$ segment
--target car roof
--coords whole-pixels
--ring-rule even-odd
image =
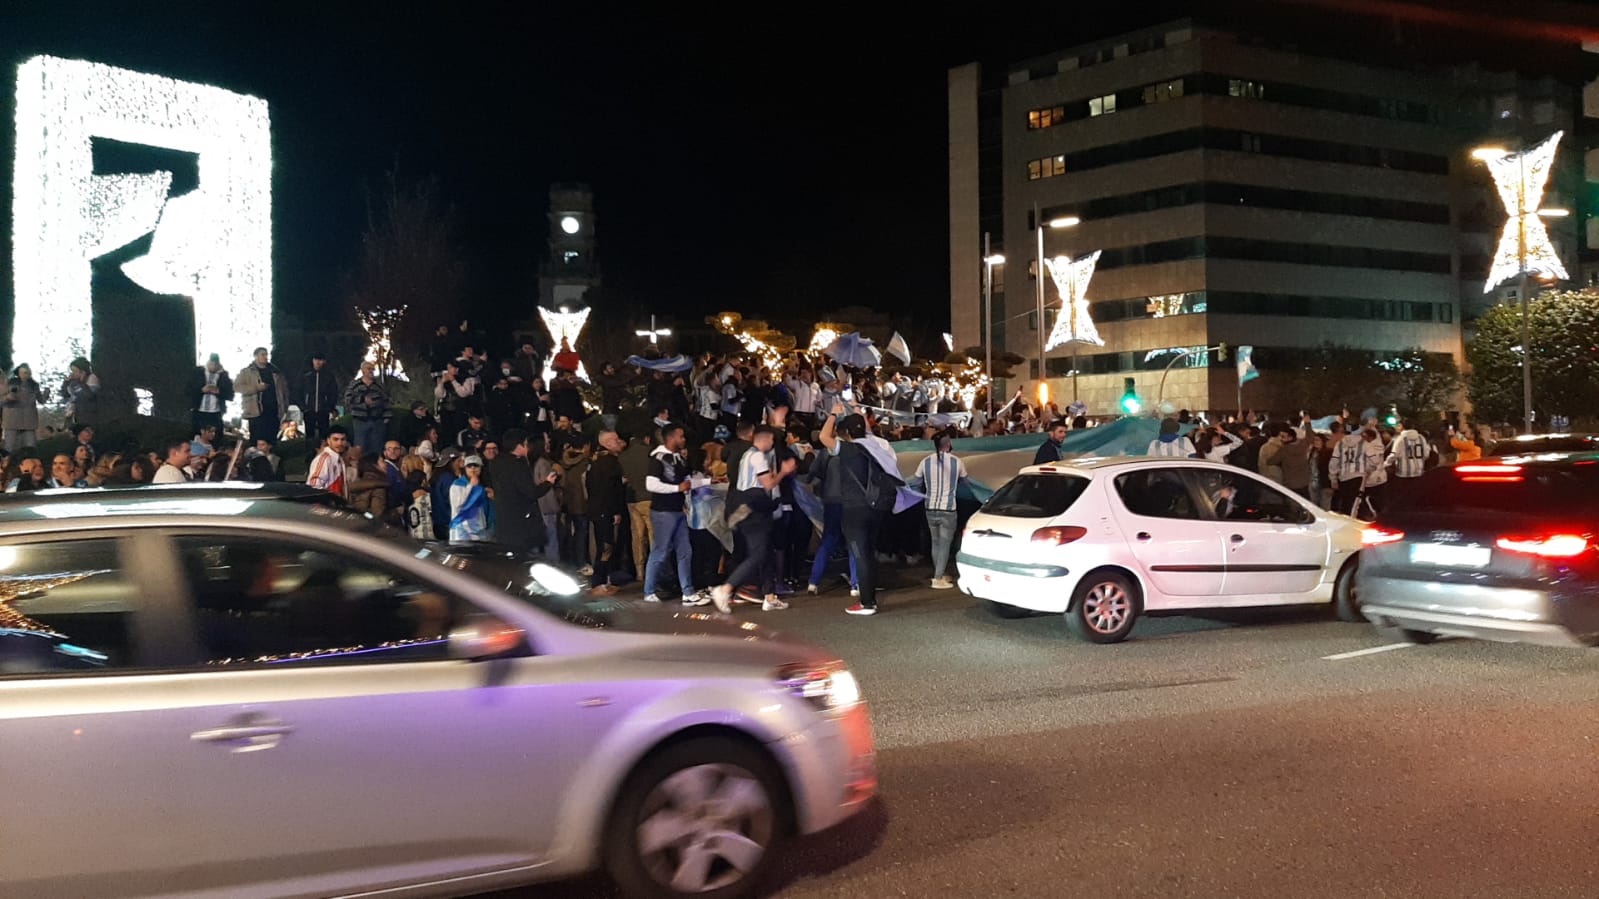
[[[1182,457],[1116,456],[1112,457],[1086,457],[1042,465],[1030,465],[1019,470],[1018,474],[1074,474],[1090,477],[1101,471],[1116,471],[1145,466],[1174,467],[1188,467],[1202,469],[1241,470],[1234,466],[1202,459]]]
[[[260,484],[247,481],[193,484],[151,485],[136,487],[57,489],[4,494],[0,502],[0,533],[36,530],[39,522],[98,519],[158,518],[175,524],[192,523],[199,519],[230,518],[242,515],[308,524],[332,525],[352,530],[370,529],[373,523],[367,516],[347,510],[337,495],[299,484]]]

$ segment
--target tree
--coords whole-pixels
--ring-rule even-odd
[[[437,325],[458,321],[466,294],[466,266],[459,238],[455,209],[442,198],[438,179],[431,176],[415,183],[403,184],[396,168],[387,172],[383,189],[374,197],[369,191],[367,223],[357,263],[344,279],[344,296],[356,314],[381,315],[404,308],[404,312],[392,315],[391,341],[404,358],[421,352]]]
[[[1393,358],[1379,363],[1380,367],[1395,375],[1393,398],[1401,414],[1407,417],[1433,417],[1454,407],[1456,397],[1462,385],[1462,376],[1453,355],[1425,352],[1416,346],[1402,351]]]
[[[1531,299],[1527,324],[1530,335],[1534,406],[1538,421],[1546,422],[1551,415],[1582,413],[1599,406],[1599,291],[1584,290],[1550,293]],[[1466,355],[1472,370],[1468,383],[1468,393],[1478,418],[1501,423],[1519,422],[1522,417],[1522,319],[1519,305],[1498,305],[1476,320],[1474,337],[1467,343]]]
[[[1365,408],[1382,406],[1396,399],[1396,384],[1391,375],[1378,365],[1372,351],[1324,342],[1320,347],[1258,352],[1255,359],[1262,372],[1261,385],[1270,377],[1272,391],[1279,399],[1291,398],[1294,405],[1316,415],[1320,411],[1335,412],[1346,407],[1357,413]],[[1284,409],[1284,414],[1297,410]]]

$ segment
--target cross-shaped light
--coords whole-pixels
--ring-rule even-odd
[[[650,325],[649,329],[644,329],[636,330],[636,335],[642,337],[647,337],[649,341],[652,345],[657,345],[659,337],[671,336],[672,332],[671,329],[662,327],[658,328],[656,325],[656,318],[653,313],[650,317]]]
[[[1045,347],[1046,351],[1068,343],[1080,343],[1095,346],[1104,346],[1090,315],[1086,291],[1101,252],[1097,251],[1074,260],[1063,255],[1046,261],[1046,265],[1061,297],[1061,313],[1054,325]]]
[[[1487,294],[1500,284],[1525,272],[1565,280],[1569,277],[1539,215],[1561,215],[1563,211],[1539,209],[1562,132],[1557,132],[1541,143],[1519,153],[1510,153],[1498,148],[1482,148],[1472,154],[1486,164],[1509,216],[1499,242],[1484,289]]]

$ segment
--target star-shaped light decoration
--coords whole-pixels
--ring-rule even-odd
[[[554,346],[559,348],[564,340],[568,346],[575,350],[579,336],[591,311],[588,307],[572,312],[554,311],[540,306],[539,312],[550,335]],[[580,360],[576,372],[578,379],[587,382],[589,376]]]
[[[1556,132],[1542,143],[1523,152],[1483,157],[1509,216],[1501,236],[1484,289],[1485,293],[1523,272],[1567,281],[1568,275],[1539,215],[1539,206],[1550,174],[1557,147],[1564,132]]]
[[[1062,305],[1061,310],[1045,346],[1046,351],[1071,342],[1096,346],[1104,346],[1090,315],[1086,291],[1101,253],[1096,251],[1077,259],[1061,256],[1046,261],[1046,265],[1061,297]]]

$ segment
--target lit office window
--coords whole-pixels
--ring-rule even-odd
[[[1065,110],[1063,105],[1030,110],[1028,114],[1028,130],[1039,130],[1052,127],[1065,121]]]
[[[1258,82],[1242,79],[1229,79],[1228,92],[1229,96],[1254,99],[1264,99],[1264,86]]]
[[[1142,96],[1144,105],[1150,105],[1182,97],[1184,92],[1182,80],[1177,80],[1149,85],[1143,88]]]
[[[1066,169],[1064,154],[1028,161],[1028,180],[1037,180],[1054,177],[1065,174]]]
[[[1110,114],[1116,112],[1116,97],[1113,93],[1099,97],[1093,98],[1089,101],[1090,117]]]

